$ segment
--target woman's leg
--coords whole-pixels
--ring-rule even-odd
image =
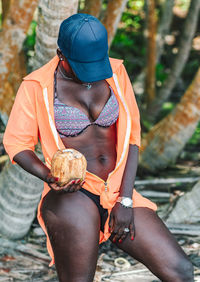
[[[194,281],[193,274],[193,267],[191,263],[186,255],[178,244],[174,237],[169,231],[161,220],[154,211],[148,208],[138,208],[133,209],[134,214],[135,232],[135,237],[133,241],[129,238],[129,233],[125,240],[121,243],[116,242],[116,245],[121,249],[130,255],[134,258],[141,262],[153,273],[160,279],[163,281],[174,282],[190,282]],[[111,240],[113,236],[112,234]]]
[[[55,256],[55,263],[59,279],[62,282],[92,282],[94,277],[98,255],[100,220],[98,208],[92,200],[87,196],[79,191],[72,193],[55,193],[54,191],[50,191],[44,199],[42,207],[42,213],[43,217]]]

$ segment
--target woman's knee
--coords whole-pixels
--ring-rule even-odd
[[[192,264],[187,257],[181,258],[179,258],[173,266],[169,269],[170,275],[170,280],[168,281],[181,282],[193,282],[194,280],[193,266]]]
[[[193,269],[194,271],[192,263],[188,260],[190,259],[185,258],[183,259],[181,259],[179,263],[178,272],[181,277],[182,277],[183,281],[191,282],[194,281],[194,274]]]

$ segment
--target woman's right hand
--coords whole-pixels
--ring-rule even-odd
[[[55,177],[49,172],[45,179],[45,181],[51,189],[55,190],[53,191],[58,191],[58,192],[62,191],[72,193],[70,192],[75,192],[81,189],[85,181],[81,181],[81,179],[76,179],[72,180],[68,183],[63,186],[60,186],[59,183],[59,179]]]

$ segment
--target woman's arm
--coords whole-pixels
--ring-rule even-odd
[[[135,180],[138,165],[139,153],[139,147],[136,145],[129,144],[129,151],[126,165],[122,181],[120,189],[120,197],[128,197],[132,199],[133,191]]]
[[[13,160],[25,170],[35,176],[46,182],[47,182],[49,173],[50,173],[50,169],[41,161],[33,151],[29,150],[25,150],[20,152],[14,156]]]
[[[124,240],[128,233],[130,236],[132,241],[133,239],[134,241],[134,217],[133,208],[128,208],[124,207],[121,203],[117,202],[116,203],[111,212],[110,217],[109,223],[110,231],[112,234],[112,238],[113,242],[119,241],[120,243]],[[126,165],[121,185],[120,192],[120,197],[127,197],[132,199],[134,185],[135,179],[138,163],[139,149],[137,145],[131,145],[130,143],[129,147],[129,151]],[[129,233],[124,232],[125,227],[126,229],[127,227],[130,231]]]
[[[58,184],[57,181],[59,181],[59,179],[52,176],[50,169],[41,161],[33,151],[29,150],[24,150],[14,156],[13,160],[25,170],[35,176],[48,183],[49,187],[57,191],[60,190],[67,192],[74,192],[79,190],[83,184],[84,183],[79,180],[73,180],[68,183],[61,188]]]

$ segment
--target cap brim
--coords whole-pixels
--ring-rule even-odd
[[[87,63],[83,63],[77,62],[67,58],[68,61],[71,67],[79,79],[80,80],[84,82],[93,82],[106,79],[112,77],[113,74],[109,59],[109,58],[107,55],[105,58],[99,61],[91,62]]]

